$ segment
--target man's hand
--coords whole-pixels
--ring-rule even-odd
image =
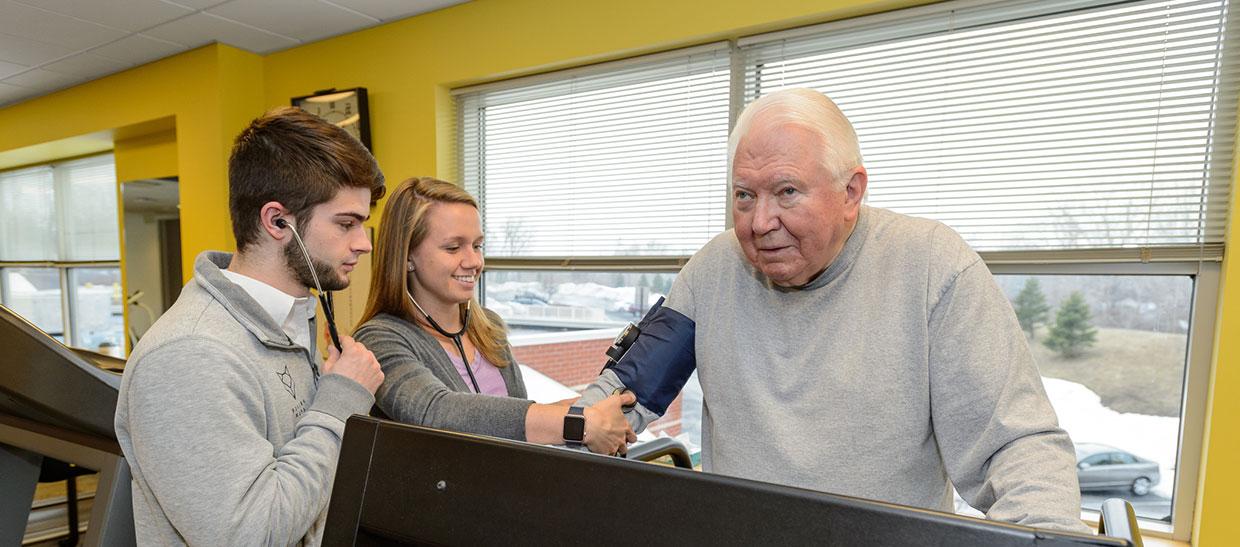
[[[384,375],[378,362],[371,351],[367,350],[364,345],[347,336],[341,335],[340,340],[343,352],[338,351],[333,344],[328,343],[328,356],[323,367],[324,374],[338,374],[353,380],[363,386],[373,395],[384,380]]]
[[[629,391],[619,394],[610,396],[594,405],[584,409],[585,423],[586,427],[584,442],[592,452],[604,454],[623,454],[627,452],[627,444],[636,441],[636,436],[622,413],[622,406],[634,404],[636,400],[635,395]]]

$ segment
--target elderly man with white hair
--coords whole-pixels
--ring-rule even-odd
[[[794,89],[768,94],[745,108],[729,141],[734,228],[717,236],[694,255],[678,276],[664,305],[696,323],[692,344],[703,393],[703,466],[705,471],[944,511],[952,510],[952,484],[969,504],[996,520],[1087,533],[1079,517],[1080,500],[1072,441],[1059,426],[1013,311],[979,256],[955,232],[943,224],[863,205],[868,180],[853,127],[832,101],[814,90]],[[627,386],[609,369],[588,391],[584,403]],[[687,373],[659,376],[659,391],[679,391]],[[629,417],[637,431],[658,416],[641,405]]]

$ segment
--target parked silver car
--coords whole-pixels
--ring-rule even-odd
[[[1078,463],[1078,477],[1081,490],[1103,490],[1119,488],[1129,488],[1134,495],[1143,496],[1149,493],[1150,489],[1160,481],[1159,463],[1155,462],[1107,445],[1092,443],[1079,443],[1074,446]]]

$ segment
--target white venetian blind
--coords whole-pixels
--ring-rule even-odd
[[[831,96],[855,125],[870,176],[868,204],[945,221],[979,250],[1200,246],[1222,243],[1228,205],[1237,102],[1233,39],[1225,35],[1231,19],[1226,2],[1194,0],[1119,2],[1049,0],[1014,2],[951,2],[747,39],[740,42],[745,68],[745,101],[784,87],[813,87]]]
[[[729,53],[725,43],[454,91],[459,119],[458,135],[461,183],[481,201],[489,257],[591,257],[625,255],[652,256],[689,255],[724,228],[726,211],[726,151],[729,99]]]
[[[45,166],[0,173],[0,229],[0,261],[29,261],[54,260],[58,257],[56,211],[52,168]]]
[[[56,164],[57,188],[62,203],[61,230],[63,237],[63,260],[76,261],[99,260],[119,260],[119,246],[117,187],[114,157],[110,154]]]
[[[111,153],[82,159],[0,173],[0,257],[0,261],[114,261],[119,259],[119,241],[117,191],[114,159]]]

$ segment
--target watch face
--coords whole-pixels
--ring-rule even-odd
[[[296,106],[344,129],[360,141],[365,142],[361,130],[361,114],[359,95],[355,89],[341,92],[302,98],[296,102]]]
[[[571,413],[565,416],[563,431],[563,436],[565,441],[581,442],[584,438],[585,420],[584,416],[580,414],[573,414]]]

